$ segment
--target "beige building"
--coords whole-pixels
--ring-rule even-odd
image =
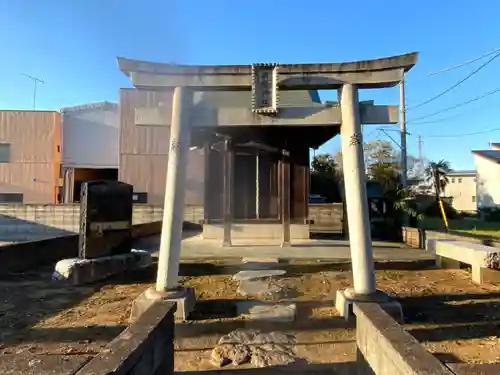
[[[447,174],[449,181],[444,190],[443,196],[452,198],[452,205],[457,211],[466,212],[477,212],[477,202],[476,183],[477,179],[476,175],[476,171],[453,171]]]
[[[55,111],[33,111],[1,110],[0,115],[0,203],[59,203],[61,196],[61,124],[60,113]]]
[[[472,151],[475,160],[477,175],[477,194],[478,208],[498,208],[500,204],[500,144],[496,143],[490,143],[491,149],[489,150],[476,150]]]

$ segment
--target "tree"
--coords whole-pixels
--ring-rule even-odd
[[[313,171],[325,175],[334,176],[336,171],[336,165],[335,160],[333,156],[329,154],[321,154],[315,156],[312,161],[311,166]]]
[[[449,182],[447,175],[451,170],[449,162],[442,159],[437,162],[430,162],[425,170],[425,174],[428,180],[432,182],[434,187],[436,183],[435,178],[436,178],[435,173],[437,173],[437,175],[440,191],[443,191],[446,186]]]
[[[365,165],[369,166],[373,164],[389,164],[396,165],[398,162],[398,154],[390,141],[382,140],[374,140],[364,144],[363,148],[364,152]]]
[[[341,198],[338,183],[338,179],[336,163],[334,157],[329,154],[321,154],[314,157],[311,163],[311,170],[312,168],[311,177],[310,192],[314,194],[319,194],[326,198],[328,202],[338,202]]]

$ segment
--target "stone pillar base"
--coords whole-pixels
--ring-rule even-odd
[[[130,323],[136,321],[140,315],[141,315],[157,301],[162,301],[175,302],[177,305],[175,316],[176,320],[183,321],[187,321],[189,315],[194,309],[196,301],[195,293],[193,288],[187,288],[181,287],[175,290],[164,292],[159,292],[153,287],[149,288],[133,301],[131,310]]]
[[[403,323],[404,320],[403,315],[402,308],[399,302],[393,297],[382,291],[376,291],[375,293],[367,295],[356,295],[353,289],[347,289],[345,290],[338,290],[336,294],[335,307],[341,316],[345,318],[348,322],[354,320],[353,305],[355,303],[375,303],[380,305],[384,311],[385,311],[398,322]]]

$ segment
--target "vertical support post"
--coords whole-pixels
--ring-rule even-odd
[[[282,233],[282,237],[281,246],[283,247],[290,246],[290,153],[286,150],[282,150],[282,154],[280,162],[281,168],[281,201],[280,199],[281,207]]]
[[[223,247],[230,247],[232,244],[231,234],[233,211],[233,180],[234,158],[234,152],[231,138],[225,138],[224,159],[223,204],[223,222],[224,228]]]
[[[401,151],[401,184],[404,190],[408,187],[408,183],[407,152],[407,142],[406,119],[405,96],[405,91],[404,74],[400,84],[400,119]],[[406,209],[407,205],[405,201],[405,211],[402,216],[403,225],[408,227],[409,223],[409,216]]]
[[[182,229],[184,213],[184,207],[185,187],[190,135],[190,108],[192,104],[192,92],[188,88],[176,87],[174,91],[172,107],[172,117],[170,131],[170,145],[168,159],[163,217],[156,289],[158,293],[178,289],[178,276],[182,236]]]
[[[203,146],[204,156],[204,217],[203,224],[209,224],[211,213],[211,209],[210,190],[211,186],[210,175],[210,164],[211,166],[210,157],[210,145],[209,141],[205,141]]]
[[[407,177],[408,173],[407,164],[407,141],[406,120],[405,97],[405,93],[404,76],[400,83],[400,122],[401,144],[401,162],[402,184],[403,188],[407,188]]]
[[[351,84],[344,84],[340,92],[341,111],[342,115],[341,138],[346,203],[353,276],[354,280],[354,294],[368,295],[376,292],[371,238],[366,187],[365,168],[363,150],[363,142],[361,128],[358,96],[357,87]]]
[[[256,199],[255,203],[256,207],[255,212],[257,221],[260,217],[260,153],[258,149],[256,152],[256,176],[255,195],[255,199]]]

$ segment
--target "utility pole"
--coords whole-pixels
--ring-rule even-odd
[[[33,93],[33,110],[35,110],[36,106],[37,85],[39,83],[44,84],[44,81],[41,79],[24,73],[20,73],[23,75],[32,80],[34,84]]]
[[[408,172],[407,167],[407,144],[406,139],[407,135],[406,126],[406,117],[405,98],[404,75],[399,85],[400,87],[400,117],[401,153],[402,187],[405,189],[408,187],[407,176]]]
[[[423,172],[424,167],[423,152],[422,146],[423,144],[422,136],[420,134],[418,137],[418,151],[420,168]]]

